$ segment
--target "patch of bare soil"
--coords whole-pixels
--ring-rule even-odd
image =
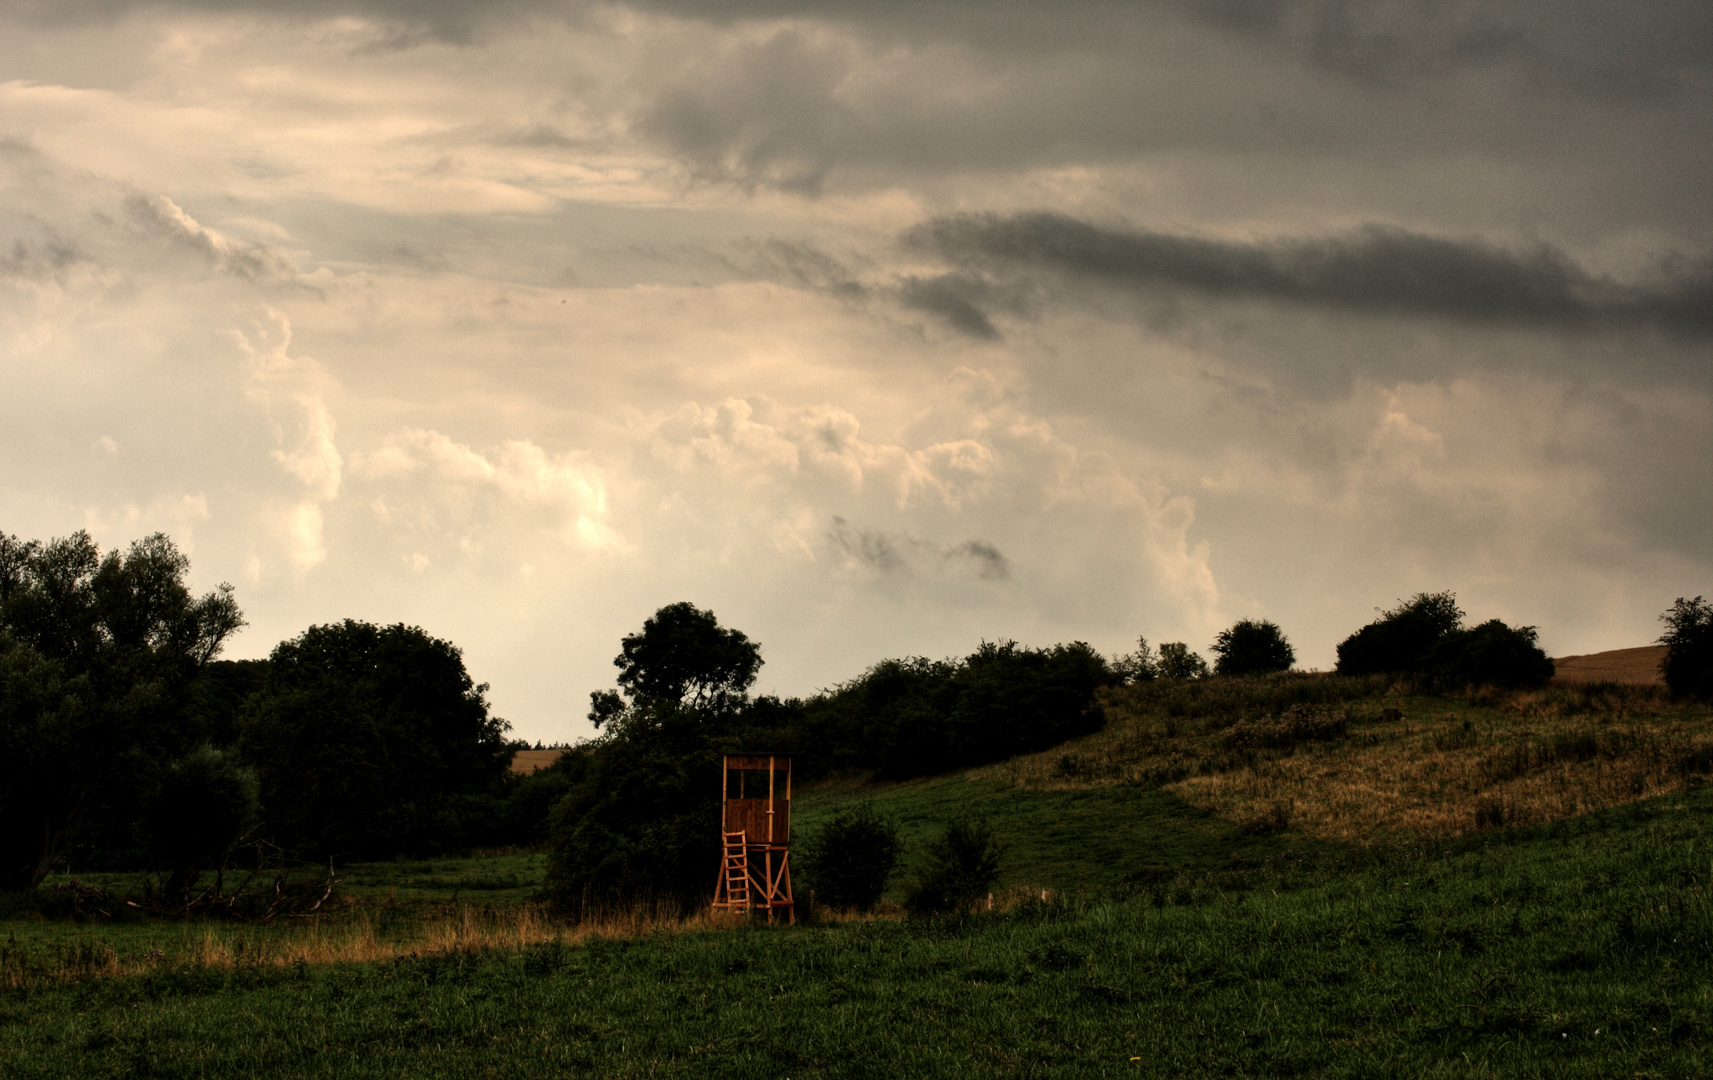
[[[1665,654],[1665,646],[1651,645],[1555,659],[1556,672],[1553,682],[1557,684],[1569,684],[1607,682],[1642,685],[1663,685],[1660,666]]]

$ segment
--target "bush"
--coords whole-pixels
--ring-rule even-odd
[[[1535,627],[1511,627],[1496,618],[1473,628],[1445,635],[1429,654],[1428,663],[1434,681],[1442,687],[1491,685],[1508,688],[1543,685],[1554,675],[1555,664],[1538,645],[1538,636]]]
[[[967,909],[990,892],[999,875],[1003,849],[997,842],[985,820],[962,819],[948,824],[943,835],[925,850],[926,861],[917,871],[907,897],[907,906],[912,913],[921,915],[943,913]]]
[[[1464,613],[1457,607],[1455,595],[1447,591],[1438,593],[1420,593],[1354,633],[1338,645],[1336,672],[1342,675],[1419,672],[1426,668],[1429,655],[1444,638],[1459,631]]]
[[[170,872],[163,890],[169,898],[186,902],[202,870],[219,865],[230,848],[255,821],[259,805],[258,784],[254,771],[239,764],[233,753],[205,745],[168,767],[160,785],[145,805],[145,820],[150,836],[153,861]]]
[[[1668,628],[1658,641],[1667,651],[1660,670],[1673,695],[1713,697],[1713,606],[1698,596],[1691,600],[1678,598],[1670,611],[1660,615]]]
[[[842,909],[870,910],[879,901],[896,869],[902,849],[897,823],[879,816],[870,802],[842,810],[799,845],[803,883],[815,891],[817,902]]]
[[[1161,678],[1182,680],[1199,679],[1208,675],[1208,667],[1202,657],[1188,649],[1187,644],[1180,642],[1169,642],[1161,644],[1157,669]]]
[[[1261,674],[1289,670],[1295,660],[1294,651],[1279,627],[1268,619],[1259,621],[1246,619],[1221,632],[1210,650],[1217,655],[1213,673],[1220,675],[1238,675]]]

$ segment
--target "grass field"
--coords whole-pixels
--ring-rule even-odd
[[[1148,689],[1110,698],[1107,730],[1064,747],[967,773],[891,785],[838,780],[798,793],[798,836],[853,801],[868,800],[902,825],[907,863],[948,819],[986,817],[1006,849],[998,910],[956,919],[867,918],[778,928],[636,909],[569,926],[534,904],[546,858],[528,851],[339,867],[336,901],[314,918],[267,925],[149,918],[71,919],[53,893],[0,911],[0,1077],[447,1076],[1553,1076],[1694,1077],[1713,1070],[1713,787],[1705,787],[1713,718],[1646,687],[1564,687],[1526,694],[1425,698],[1358,681],[1289,679]],[[141,889],[135,877],[82,875],[117,897]]]
[[[177,966],[130,978],[86,979],[0,992],[0,1073],[9,1077],[442,1076],[1186,1076],[1191,1075],[1700,1077],[1713,1069],[1712,797],[1701,790],[1533,829],[1466,839],[1429,850],[1389,850],[1291,871],[1263,863],[1237,874],[1186,875],[1127,900],[1028,905],[1008,913],[952,919],[644,934],[626,939],[479,949],[358,964]]]

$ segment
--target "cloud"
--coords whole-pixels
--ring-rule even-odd
[[[854,526],[841,516],[832,517],[826,536],[834,551],[852,567],[861,567],[882,574],[962,570],[981,580],[1004,581],[1010,577],[1011,563],[992,542],[978,539],[952,545],[938,545],[903,534],[889,534],[883,531]]]
[[[258,244],[242,246],[214,231],[202,226],[165,194],[149,197],[138,194],[127,199],[125,207],[135,221],[149,231],[199,255],[217,272],[251,282],[275,282],[296,283],[299,277],[297,269],[287,257],[270,247]]]
[[[965,274],[946,274],[930,278],[905,277],[900,284],[900,299],[906,306],[941,316],[954,328],[972,337],[993,340],[1001,336],[979,305],[989,300],[997,290],[980,278]]]
[[[434,430],[408,429],[389,433],[378,448],[355,459],[353,469],[373,493],[375,518],[412,543],[465,549],[506,544],[513,534],[526,534],[543,525],[563,543],[582,549],[624,552],[630,545],[608,522],[607,494],[600,475],[572,454],[552,455],[528,439],[511,439],[484,453]],[[410,555],[414,569],[426,568],[427,556]]]
[[[1258,299],[1290,306],[1580,330],[1595,327],[1639,327],[1698,337],[1713,335],[1713,260],[1664,266],[1650,283],[1630,285],[1586,272],[1561,251],[1545,244],[1520,252],[1477,239],[1447,239],[1378,225],[1331,237],[1242,242],[1155,231],[1112,229],[1060,214],[1041,212],[1009,215],[977,214],[936,217],[910,230],[905,242],[966,268],[998,274],[1048,272],[1140,292],[1179,291],[1215,298]],[[959,301],[972,306],[979,289],[959,286]]]

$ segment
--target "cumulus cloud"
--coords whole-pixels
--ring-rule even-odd
[[[906,242],[962,265],[999,272],[1050,272],[1133,290],[1180,290],[1205,296],[1267,300],[1286,305],[1571,329],[1635,326],[1703,337],[1713,333],[1713,260],[1666,265],[1647,284],[1625,284],[1586,272],[1561,251],[1544,244],[1521,252],[1478,239],[1448,239],[1374,225],[1340,236],[1244,242],[1151,231],[1112,229],[1053,213],[963,215],[931,219],[908,232]],[[982,291],[950,277],[947,291],[961,307],[944,306],[949,321],[967,332],[990,337],[994,331],[975,305]]]
[[[511,439],[484,453],[434,430],[408,429],[388,434],[379,447],[354,461],[354,472],[368,482],[375,517],[410,542],[466,549],[507,544],[507,532],[526,522],[545,525],[564,543],[581,549],[623,552],[629,545],[608,523],[607,495],[600,474],[571,454],[551,455],[530,440]]]

